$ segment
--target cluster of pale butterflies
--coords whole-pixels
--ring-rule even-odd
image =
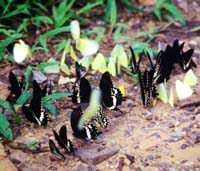
[[[134,52],[132,48],[130,48],[132,56],[131,66],[133,74],[138,74],[141,93],[141,96],[142,102],[145,107],[150,106],[152,106],[153,101],[157,96],[158,94],[156,85],[169,80],[174,66],[174,64],[179,64],[183,71],[185,72],[192,68],[192,67],[196,67],[196,65],[192,59],[192,54],[193,56],[194,49],[190,49],[185,52],[183,51],[184,41],[180,46],[178,40],[175,40],[172,46],[168,45],[167,46],[165,50],[161,50],[155,58],[155,62],[154,64],[150,57],[147,53],[148,60],[149,59],[150,66],[148,69],[148,67],[143,71],[141,71],[140,67],[141,59],[144,54],[140,55],[137,63],[136,58]]]
[[[112,110],[119,110],[118,106],[125,100],[124,92],[118,88],[115,88],[113,85],[110,74],[106,72],[101,76],[99,87],[101,91],[101,101],[99,107],[96,114],[89,120],[85,121],[82,128],[79,127],[80,118],[85,114],[80,104],[89,103],[92,91],[92,87],[86,76],[83,71],[84,69],[80,64],[76,63],[76,80],[73,87],[72,94],[71,98],[73,103],[78,104],[78,106],[72,111],[70,121],[74,136],[87,140],[91,141],[94,139],[96,139],[101,132],[100,129],[108,126],[108,120],[103,112],[105,108]],[[146,107],[152,105],[152,101],[158,95],[156,85],[165,81],[169,80],[174,64],[179,64],[183,71],[186,71],[193,67],[196,67],[196,65],[191,58],[194,51],[193,49],[183,52],[184,43],[179,45],[178,40],[175,40],[172,46],[168,45],[164,51],[161,50],[155,58],[155,64],[153,62],[148,54],[147,55],[150,64],[150,68],[148,67],[142,72],[140,65],[143,54],[139,56],[138,62],[135,57],[135,54],[132,48],[130,48],[132,56],[131,66],[133,74],[138,74],[141,93],[142,104]],[[51,84],[46,84],[43,90],[35,80],[33,82],[33,90],[32,97],[29,104],[25,104],[22,106],[22,110],[27,120],[31,122],[35,123],[39,125],[46,126],[50,120],[48,116],[48,112],[45,108],[42,98],[47,95],[52,93],[52,88]],[[67,130],[66,126],[62,126],[59,131],[59,135],[57,132],[53,131],[55,139],[60,147],[65,149],[69,153],[73,153],[76,149],[72,143],[67,137]],[[14,74],[15,73],[10,72],[9,76],[9,80],[11,85],[11,92],[17,99],[22,94],[24,87],[23,79],[19,82]],[[51,152],[59,158],[64,159],[64,156],[55,145],[54,141],[50,139],[49,144]]]
[[[73,103],[78,104],[78,106],[72,111],[70,121],[74,136],[80,138],[90,141],[96,139],[101,132],[100,129],[108,127],[108,120],[104,113],[104,109],[115,110],[119,110],[118,106],[125,100],[124,94],[119,88],[115,88],[113,85],[110,74],[106,72],[101,76],[99,87],[101,91],[101,97],[97,112],[90,120],[85,121],[82,128],[79,127],[79,125],[81,118],[84,114],[81,104],[85,104],[89,103],[92,91],[92,87],[90,83],[83,73],[84,68],[76,62],[76,80],[74,84],[71,97]],[[46,126],[50,120],[48,116],[48,111],[45,110],[42,99],[45,96],[52,93],[52,87],[48,84],[42,89],[37,82],[34,80],[32,85],[33,89],[32,97],[29,104],[25,104],[22,106],[22,110],[27,120],[34,123],[39,125]],[[58,134],[53,130],[55,140],[56,140],[60,147],[64,148],[67,152],[72,153],[76,149],[72,143],[67,137],[67,130],[66,126],[62,126]],[[24,88],[23,78],[22,81],[18,81],[15,75],[10,71],[9,78],[11,86],[11,93],[15,95],[17,99],[22,93]],[[64,156],[55,145],[54,141],[50,139],[49,144],[51,152],[59,158],[64,159]]]

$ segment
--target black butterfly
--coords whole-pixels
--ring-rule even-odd
[[[12,72],[10,72],[9,75],[9,80],[11,87],[11,93],[15,95],[16,99],[21,95],[24,87],[24,82],[22,77],[22,80],[20,82],[18,81],[14,73]]]
[[[73,112],[71,114],[71,120],[70,118],[71,124],[71,125],[73,132],[74,136],[76,136],[76,137],[88,140],[90,140],[90,141],[97,138],[97,137],[100,133],[94,125],[88,122],[88,123],[85,122],[82,128],[79,128],[80,121],[81,117],[83,114],[81,107],[80,106],[73,110]]]
[[[49,144],[50,150],[53,155],[59,159],[65,159],[65,157],[59,150],[56,146],[53,140],[49,139]]]
[[[25,116],[27,119],[29,121],[37,124],[40,125],[46,126],[47,124],[50,120],[48,116],[48,114],[45,109],[43,105],[42,98],[42,91],[40,87],[36,81],[34,79],[33,84],[33,96],[29,106],[25,105],[22,106],[22,110],[25,115]]]
[[[154,70],[152,67],[152,69],[148,71],[147,69],[143,72],[140,71],[140,69],[138,73],[139,79],[140,88],[141,92],[141,96],[143,104],[145,107],[153,105],[152,104],[153,99],[155,99],[157,95],[158,95],[157,90],[154,83],[153,82]]]
[[[73,103],[79,104],[80,103],[87,103],[89,102],[92,89],[90,84],[88,80],[84,77],[81,77],[79,81],[76,83],[75,84],[73,90],[73,95],[71,96],[72,98]]]
[[[103,110],[102,106],[99,106],[99,109],[95,115],[91,120],[91,121],[88,122],[90,123],[97,127],[98,128],[103,128],[107,127],[109,123],[108,120],[103,112]]]
[[[185,52],[183,52],[184,42],[183,43],[179,45],[179,44],[178,40],[175,40],[172,47],[172,51],[175,57],[174,59],[175,59],[174,63],[179,63],[179,64],[184,71],[187,71],[193,67],[196,67],[196,65],[192,59],[191,60],[192,56],[193,52],[194,54],[194,49],[190,49]]]
[[[173,67],[174,62],[173,59],[172,57],[171,59],[171,47],[169,46],[167,46],[165,52],[164,51],[160,51],[157,56],[156,58],[156,62],[154,68],[155,72],[154,73],[153,79],[154,77],[154,82],[158,84],[169,80]]]
[[[75,149],[70,139],[67,138],[67,129],[65,125],[63,125],[60,129],[59,134],[58,136],[57,132],[53,131],[54,135],[55,138],[57,142],[60,146],[60,147],[64,148],[67,152],[72,153],[70,152],[74,152]]]
[[[191,58],[194,51],[193,49],[189,49],[188,51],[184,52],[183,53],[183,49],[184,43],[183,43],[179,45],[179,44],[178,40],[175,40],[172,46],[168,45],[167,46],[165,50],[166,51],[160,51],[156,58],[156,62],[154,67],[155,71],[154,76],[154,81],[158,84],[165,81],[168,81],[170,77],[173,67],[174,64],[179,64],[184,71],[186,71],[193,67],[196,67],[196,65]]]
[[[105,72],[102,76],[100,82],[100,86],[99,86],[101,90],[102,94],[102,102],[105,107],[111,110],[118,110],[117,106],[120,105],[121,105],[122,101],[126,100],[125,99],[122,94],[120,90],[117,88],[113,87],[113,85],[109,72]]]

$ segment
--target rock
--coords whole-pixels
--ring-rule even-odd
[[[119,152],[119,149],[117,149],[113,147],[98,149],[96,146],[96,148],[91,146],[91,147],[83,149],[81,149],[77,150],[77,155],[80,159],[81,160],[87,163],[98,164],[104,161],[110,157],[114,155]]]
[[[21,151],[15,151],[17,152],[12,152],[10,156],[11,161],[13,161],[13,163],[17,164],[26,163],[27,160],[29,160],[29,158],[27,154]]]
[[[29,168],[25,168],[21,171],[37,171],[38,169]]]
[[[195,143],[199,143],[200,141],[200,135],[197,135],[196,138]]]
[[[172,136],[169,138],[164,140],[164,142],[176,142],[181,140],[185,137],[181,136]]]
[[[93,165],[83,166],[85,165],[79,165],[72,170],[74,171],[98,171],[97,167]]]
[[[57,167],[54,166],[50,166],[48,169],[53,171],[57,170]]]

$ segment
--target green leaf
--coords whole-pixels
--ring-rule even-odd
[[[166,3],[165,6],[166,10],[170,12],[173,16],[177,18],[179,22],[180,21],[182,24],[186,24],[186,20],[183,16],[179,10],[175,5],[168,3]]]
[[[55,61],[55,59],[51,58],[48,60],[48,64],[49,63],[55,62],[55,64],[54,65],[50,65],[43,68],[43,72],[48,73],[55,74],[59,73],[60,69],[59,64],[60,63]]]
[[[161,13],[160,9],[156,8],[153,10],[153,13],[160,22],[161,20]]]
[[[51,94],[42,98],[42,101],[46,103],[46,102],[50,102],[64,97],[68,97],[72,95],[72,93],[54,93],[52,94]]]
[[[132,4],[133,3],[128,0],[121,0],[122,5],[126,6],[124,7],[126,8],[130,11],[133,12],[144,13],[145,11],[144,10],[139,8]]]
[[[8,140],[11,141],[13,141],[13,135],[12,131],[10,127],[10,125],[8,121],[2,113],[0,110],[0,134]]]
[[[117,18],[117,10],[116,1],[114,0],[107,0],[106,8],[107,6],[105,17],[104,19],[106,23],[107,22],[109,21],[113,27],[115,25]]]
[[[55,105],[49,103],[45,103],[43,104],[46,109],[55,116],[57,116],[59,114],[57,109],[56,109]]]
[[[29,85],[30,81],[30,79],[32,71],[32,68],[29,64],[28,66],[25,73],[25,90],[28,90]]]
[[[1,99],[0,100],[0,106],[10,111],[13,115],[17,123],[21,122],[20,121],[20,118],[15,111],[13,106],[8,102]]]
[[[23,92],[19,97],[16,102],[16,106],[17,105],[21,106],[26,103],[31,96],[32,94],[29,92]]]
[[[57,49],[56,51],[56,55],[63,50],[64,50],[64,49],[66,46],[68,41],[67,40],[63,40],[63,41],[59,43],[56,45]]]
[[[87,4],[80,9],[78,13],[81,14],[82,13],[86,13],[90,11],[91,9],[95,7],[103,4],[103,2],[92,2],[94,3],[88,2]]]
[[[37,71],[38,70],[44,72],[46,67],[57,65],[59,65],[59,62],[44,62],[39,64],[36,66]]]

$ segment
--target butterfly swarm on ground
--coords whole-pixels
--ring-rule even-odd
[[[27,120],[31,122],[35,123],[39,125],[47,126],[47,125],[50,120],[48,116],[48,114],[45,109],[43,105],[42,98],[44,93],[44,91],[42,91],[38,83],[34,79],[33,84],[33,95],[30,104],[25,104],[22,106],[22,110]]]
[[[196,65],[191,58],[194,51],[192,48],[185,52],[183,52],[183,49],[184,43],[183,43],[179,45],[179,44],[178,40],[175,40],[172,46],[168,45],[164,51],[162,50],[159,52],[155,59],[155,64],[153,64],[149,55],[147,53],[147,56],[151,65],[151,69],[149,70],[147,69],[143,72],[140,71],[140,67],[141,57],[140,55],[138,62],[136,60],[135,54],[132,48],[130,46],[130,50],[132,55],[131,62],[131,66],[133,74],[138,74],[139,78],[140,87],[141,93],[141,97],[143,104],[145,107],[150,106],[153,104],[153,99],[157,98],[158,92],[157,94],[156,84],[159,84],[169,80],[174,64],[178,63],[183,70],[184,71],[186,71],[192,68],[192,67],[196,67]]]

